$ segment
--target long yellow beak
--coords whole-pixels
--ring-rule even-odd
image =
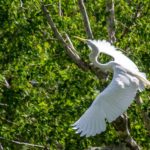
[[[86,41],[87,43],[87,39],[82,38],[77,36],[74,36],[75,38],[85,43]]]

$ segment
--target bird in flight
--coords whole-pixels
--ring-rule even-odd
[[[137,67],[133,61],[132,61],[120,51],[119,51],[113,46],[108,42],[104,40],[90,40],[84,39],[77,37],[80,41],[81,40],[86,43],[91,50],[91,52],[89,56],[90,61],[94,64],[93,65],[99,68],[103,71],[108,71],[113,73],[113,77],[111,82],[96,98],[91,105],[79,119],[73,125],[73,129],[82,136],[87,136],[85,137],[94,136],[106,130],[106,121],[110,123],[124,113],[132,102],[135,97],[137,92],[139,91],[143,91],[145,87],[150,87],[150,83],[146,78],[146,77],[145,73],[139,71],[138,67]],[[112,57],[113,61],[103,64],[98,61],[98,57],[100,53],[103,53]]]

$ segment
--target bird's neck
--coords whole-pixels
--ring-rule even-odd
[[[97,51],[92,51],[89,56],[90,61],[94,64],[93,65],[99,68],[103,71],[107,71],[111,69],[110,68],[109,63],[103,64],[99,62],[98,61],[98,57],[100,53]]]

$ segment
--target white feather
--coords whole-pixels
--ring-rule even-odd
[[[126,68],[138,71],[138,69],[134,62],[133,62],[126,56],[120,51],[119,51],[112,45],[108,42],[104,40],[100,41],[102,40],[93,40],[92,42],[94,43],[99,50],[100,53],[104,53],[114,58],[114,61],[119,64],[125,68]]]
[[[126,74],[118,67],[119,68],[116,67],[114,73],[115,71],[113,79],[109,86],[101,93],[97,96],[95,100],[89,108],[74,125],[76,128],[78,133],[81,133],[81,137],[82,136],[86,135],[86,137],[93,136],[106,130],[106,124],[105,120],[106,118],[108,122],[112,122],[124,112],[125,112],[128,107],[131,103],[135,96],[138,89],[138,86],[131,82],[130,77],[130,75],[126,76]],[[124,85],[124,88],[123,88],[118,84],[118,80],[122,81]]]
[[[87,136],[85,137],[93,136],[102,132],[106,130],[106,121],[111,122],[115,120],[118,117],[125,112],[132,102],[138,90],[143,90],[146,85],[150,86],[150,82],[146,79],[146,77],[145,73],[139,72],[139,71],[136,65],[127,57],[119,51],[115,50],[117,49],[109,43],[103,40],[103,41],[88,40],[88,44],[89,46],[93,51],[90,56],[90,60],[94,63],[93,64],[100,68],[105,69],[103,68],[111,69],[112,72],[113,70],[113,78],[110,84],[105,89],[105,90],[100,93],[93,102],[92,104],[85,112],[80,118],[79,120],[74,123],[74,127],[77,131],[77,133],[81,133],[81,136]],[[114,60],[106,64],[102,64],[96,61],[98,56],[97,56],[100,52],[111,56],[115,59]],[[96,49],[95,51],[92,49]]]

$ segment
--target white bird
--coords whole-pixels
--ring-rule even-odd
[[[75,129],[76,133],[80,133],[80,136],[87,136],[85,137],[94,136],[106,130],[106,121],[111,122],[124,113],[132,102],[135,97],[138,90],[141,91],[147,86],[150,87],[150,83],[146,78],[145,73],[140,72],[135,64],[127,57],[108,42],[104,40],[101,41],[81,39],[82,38],[76,37],[79,39],[87,43],[87,44],[91,50],[91,52],[89,56],[90,61],[97,67],[104,71],[109,71],[113,72],[113,78],[111,82],[96,98],[91,105],[80,118],[80,119],[73,124],[73,129]],[[112,57],[113,57],[114,60],[104,64],[98,62],[98,57],[100,53],[104,53]]]

